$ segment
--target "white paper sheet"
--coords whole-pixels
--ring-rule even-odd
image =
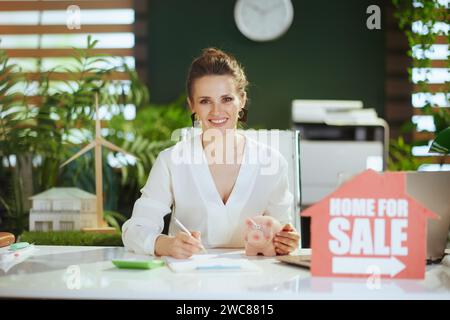
[[[194,255],[188,259],[178,259],[171,257],[164,257],[165,260],[168,266],[172,271],[177,273],[182,272],[206,272],[210,273],[219,272],[219,273],[228,272],[238,273],[243,272],[258,272],[262,270],[259,267],[250,261],[244,258],[231,258],[218,254],[201,254],[199,255]]]

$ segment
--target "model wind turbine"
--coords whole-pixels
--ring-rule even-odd
[[[82,155],[94,147],[95,161],[95,171],[96,193],[96,204],[97,224],[97,228],[84,228],[83,231],[105,233],[114,232],[116,228],[108,227],[103,218],[103,197],[102,174],[102,146],[114,151],[134,156],[104,139],[101,135],[101,124],[99,116],[98,99],[98,93],[95,93],[96,122],[95,133],[95,139],[66,161],[59,167],[61,168]]]

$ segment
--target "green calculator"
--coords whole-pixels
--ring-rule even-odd
[[[165,265],[165,261],[161,260],[137,260],[127,259],[125,260],[112,260],[112,263],[117,267],[121,269],[152,269],[164,266]]]

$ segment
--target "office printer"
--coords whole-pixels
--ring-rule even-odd
[[[300,157],[301,179],[301,206],[308,206],[318,201],[335,190],[339,185],[358,173],[370,168],[382,172],[386,167],[388,157],[389,131],[386,121],[378,117],[374,109],[364,108],[362,101],[327,100],[292,100],[292,128],[300,131]]]

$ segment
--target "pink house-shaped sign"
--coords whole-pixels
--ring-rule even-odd
[[[385,278],[423,279],[425,274],[426,254],[426,224],[428,218],[439,218],[436,214],[428,210],[406,193],[405,184],[406,177],[404,173],[398,172],[388,172],[380,174],[372,170],[367,170],[342,185],[339,189],[304,211],[301,216],[311,216],[311,236],[312,258],[311,272],[313,276],[334,277],[366,277],[376,274]]]

